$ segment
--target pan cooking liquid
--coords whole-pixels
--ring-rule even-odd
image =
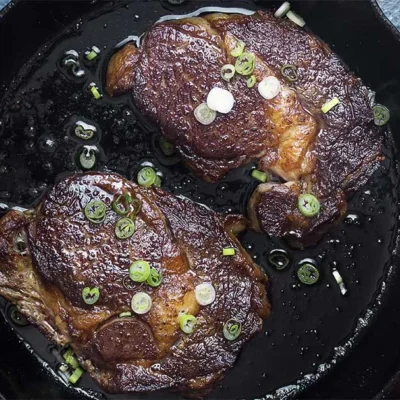
[[[156,19],[170,12],[153,2],[154,14],[145,13],[146,5],[139,2],[134,6],[117,8],[94,18],[80,21],[72,32],[66,32],[62,39],[48,46],[48,52],[37,55],[26,75],[18,77],[17,82],[0,104],[0,214],[12,206],[33,207],[59,176],[79,171],[78,160],[84,146],[92,145],[96,158],[95,170],[112,171],[134,180],[142,163],[153,163],[162,176],[163,188],[201,203],[220,213],[245,213],[247,201],[257,184],[250,176],[251,164],[231,172],[221,183],[208,184],[198,179],[182,164],[162,156],[154,144],[158,130],[141,119],[128,95],[113,99],[105,97],[96,101],[86,87],[93,81],[103,93],[104,69],[115,45],[130,35],[140,36]],[[262,266],[270,277],[269,292],[273,308],[271,315],[265,322],[263,332],[246,345],[236,365],[211,395],[215,398],[259,398],[270,392],[280,397],[293,396],[328,371],[354,344],[358,334],[367,327],[384,289],[390,255],[394,240],[396,222],[398,218],[393,149],[389,142],[384,149],[386,159],[365,188],[356,193],[350,201],[346,218],[315,247],[301,251],[293,251],[283,242],[251,231],[241,234],[240,240],[256,262]],[[55,348],[32,326],[21,328],[13,327],[44,364],[54,371],[59,362],[54,355]],[[66,50],[74,49],[81,54],[94,44],[102,50],[97,61],[85,66],[85,78],[72,78],[59,64]],[[320,271],[320,282],[309,288],[299,283],[295,274],[298,263],[307,258],[315,259]],[[282,271],[275,271],[266,260],[272,249],[282,249],[288,252],[292,263]],[[92,140],[84,141],[74,135],[73,128],[79,119],[98,128]],[[331,273],[332,262],[342,276],[349,293],[343,297]],[[80,381],[80,387],[95,390],[86,395],[91,397],[102,391],[86,376]],[[7,303],[1,299],[0,304],[7,320]]]

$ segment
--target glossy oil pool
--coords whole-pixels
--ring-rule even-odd
[[[147,3],[111,8],[95,17],[79,20],[53,43],[48,43],[18,76],[0,104],[0,212],[5,213],[9,207],[18,206],[28,208],[35,206],[43,195],[60,177],[80,171],[78,159],[85,146],[90,146],[96,157],[95,170],[116,172],[134,181],[140,164],[151,163],[162,173],[163,189],[201,203],[220,213],[245,213],[247,201],[257,184],[250,176],[251,164],[234,171],[218,184],[208,184],[195,177],[184,165],[162,155],[157,146],[157,128],[146,123],[135,110],[129,95],[111,99],[104,94],[104,74],[106,65],[117,44],[130,35],[138,37],[157,20],[172,11],[153,1],[154,13],[146,12]],[[229,399],[287,397],[294,396],[324,375],[348,353],[379,308],[391,270],[389,266],[391,252],[395,244],[398,217],[394,151],[388,138],[384,151],[386,159],[367,185],[350,199],[346,218],[315,247],[300,251],[292,250],[283,242],[252,232],[243,233],[239,240],[270,277],[269,293],[273,309],[261,333],[245,346],[236,365],[209,397]],[[34,327],[18,327],[9,322],[41,364],[53,374],[59,363],[56,350]],[[81,54],[93,45],[99,46],[101,53],[95,62],[84,65],[84,78],[74,78],[60,63],[66,50],[74,49]],[[296,266],[307,257],[316,262],[321,274],[319,283],[310,287],[300,285],[295,275]],[[268,264],[267,257],[272,249],[282,249],[288,252],[291,262],[285,270],[277,271]],[[88,376],[84,376],[77,389],[72,389],[77,397],[103,397],[103,393]],[[78,139],[73,132],[74,123],[79,120],[95,125],[97,134],[89,141]],[[334,266],[340,272],[348,290],[347,296],[342,296],[331,272]],[[95,101],[88,88],[91,82],[96,83],[104,98]],[[0,299],[1,309],[7,321],[9,305],[4,299]],[[112,395],[111,398],[132,398],[132,396]],[[139,398],[156,398],[156,395],[140,395]]]

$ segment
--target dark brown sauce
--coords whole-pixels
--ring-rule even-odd
[[[251,165],[247,165],[232,172],[218,184],[208,184],[198,179],[181,163],[170,164],[153,146],[157,129],[143,121],[135,110],[129,95],[114,99],[104,96],[99,102],[93,99],[87,89],[89,82],[95,82],[104,94],[104,69],[115,45],[130,34],[139,35],[161,16],[170,13],[170,8],[164,9],[155,4],[153,14],[144,13],[149,4],[138,3],[137,7],[121,7],[92,19],[82,20],[56,43],[47,45],[48,52],[37,56],[1,102],[0,117],[0,213],[6,212],[8,206],[34,207],[50,186],[61,176],[79,171],[76,160],[86,142],[75,138],[70,134],[71,124],[78,118],[97,125],[99,134],[89,143],[98,149],[96,168],[101,171],[112,171],[134,180],[141,162],[152,162],[163,175],[163,187],[173,193],[183,195],[222,213],[245,213],[247,201],[257,184],[250,176]],[[345,356],[354,343],[347,340],[363,330],[376,310],[377,300],[385,281],[398,218],[394,151],[389,139],[385,148],[386,159],[365,188],[355,194],[349,203],[349,212],[344,221],[324,238],[318,246],[302,251],[293,251],[283,242],[249,231],[241,235],[240,240],[252,256],[270,275],[270,293],[273,309],[271,316],[265,321],[264,330],[245,347],[235,368],[229,372],[212,396],[216,398],[240,398],[259,397],[279,389],[278,396],[294,395],[331,368],[332,361]],[[74,49],[81,52],[96,44],[102,51],[99,61],[87,67],[85,79],[74,79],[57,66],[65,50]],[[32,350],[54,370],[59,363],[53,353],[54,348],[34,327],[14,327]],[[295,265],[305,258],[314,258],[321,272],[320,282],[311,287],[300,285],[295,275]],[[268,266],[267,258],[271,249],[282,249],[288,252],[292,264],[282,272]],[[335,262],[350,292],[343,298],[331,273],[331,262]],[[79,385],[86,389],[100,390],[86,375]],[[2,299],[2,309],[9,307]]]

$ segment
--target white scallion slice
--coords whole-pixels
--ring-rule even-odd
[[[229,113],[232,109],[234,105],[234,98],[232,94],[227,90],[218,87],[214,87],[209,93],[207,97],[207,106],[212,110],[217,111],[224,114]]]
[[[280,93],[281,89],[281,85],[279,81],[276,77],[272,76],[269,76],[265,78],[258,84],[258,90],[261,96],[268,100],[272,99],[278,95]]]
[[[231,64],[225,64],[221,69],[221,76],[224,80],[229,82],[233,77],[235,74],[235,66]]]
[[[286,1],[278,8],[274,14],[275,17],[277,18],[281,18],[285,16],[290,9],[290,3]]]
[[[291,11],[288,11],[286,15],[290,20],[296,24],[301,27],[304,27],[306,23],[304,19],[300,16],[294,12],[290,10]]]
[[[147,293],[143,292],[138,292],[132,297],[131,304],[132,310],[137,314],[141,314],[139,315],[145,314],[151,309],[152,305],[152,300],[151,298]]]
[[[204,125],[209,125],[215,120],[216,116],[216,112],[215,110],[211,110],[206,103],[203,103],[196,107],[195,111],[194,109],[194,114],[197,121]]]
[[[215,299],[216,297],[216,293],[214,288],[212,284],[210,283],[204,283],[197,285],[195,289],[195,296],[196,300],[199,305],[204,306],[211,304]]]
[[[332,272],[332,273],[337,283],[338,284],[342,295],[344,295],[347,293],[347,289],[343,281],[343,279],[341,275],[337,269],[333,267]]]

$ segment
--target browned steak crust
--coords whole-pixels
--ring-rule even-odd
[[[278,221],[273,226],[265,216],[275,212],[256,192],[250,204],[253,228],[259,228],[274,237],[279,232],[297,246],[309,245],[317,242],[325,231],[344,214],[346,196],[366,182],[381,160],[382,134],[374,124],[367,89],[331,50],[326,44],[306,29],[301,29],[289,20],[274,18],[271,13],[258,12],[252,16],[217,14],[156,24],[146,35],[139,50],[130,43],[110,60],[107,78],[107,89],[110,94],[131,90],[136,104],[147,117],[159,124],[162,134],[175,144],[185,163],[206,181],[217,181],[230,170],[250,161],[259,161],[258,169],[270,172],[284,181],[296,183],[299,193],[308,192],[318,196],[324,208],[329,198],[341,198],[334,213],[322,213],[319,218],[330,215],[326,223],[311,221],[308,226],[322,226],[325,228],[305,230],[292,221],[292,225],[299,233],[293,242],[285,229],[293,209],[279,207]],[[282,84],[282,92],[272,100],[263,99],[256,88],[248,89],[245,80],[237,75],[228,83],[221,79],[220,70],[222,65],[236,61],[229,53],[239,39],[245,42],[247,50],[256,56],[256,67],[254,74],[259,82],[266,76],[276,76]],[[204,102],[209,91],[216,86],[229,90],[235,98],[235,104],[230,114],[219,114],[211,125],[203,126],[195,120],[193,112],[197,105]],[[282,76],[280,70],[285,63],[297,66],[298,80],[292,83]],[[322,113],[321,107],[336,96],[340,104],[326,114]]]
[[[270,307],[265,292],[266,276],[244,251],[235,237],[234,231],[243,229],[245,221],[239,216],[223,217],[191,201],[174,197],[160,189],[144,189],[114,174],[91,173],[78,175],[62,180],[48,193],[35,212],[24,213],[12,211],[0,220],[0,294],[17,304],[21,311],[53,341],[63,345],[70,343],[83,367],[94,377],[105,390],[112,392],[140,392],[166,388],[203,394],[212,383],[220,379],[226,369],[232,367],[242,346],[262,328],[262,319],[268,315]],[[127,240],[117,240],[114,231],[118,215],[111,210],[111,201],[123,192],[142,200],[142,209],[135,221],[137,231]],[[131,263],[139,259],[146,260],[163,273],[163,282],[157,289],[129,281],[124,285]],[[145,291],[152,297],[153,305],[148,314],[119,318],[119,313],[129,311],[132,296],[139,291]],[[103,201],[107,206],[106,220],[101,224],[93,224],[84,217],[83,208],[94,199]],[[203,282],[211,282],[216,290],[216,300],[210,305],[202,307],[195,301],[194,287]],[[232,318],[243,322],[242,333],[236,341],[230,342],[225,339],[222,330],[224,322]],[[179,330],[179,315],[183,311],[197,316],[199,322],[192,334],[188,335]],[[100,299],[93,305],[87,305],[82,298],[82,291],[84,287],[100,288]],[[21,233],[28,236],[28,252],[24,256],[15,251],[15,236]],[[224,247],[235,247],[236,255],[232,257],[221,256]]]

